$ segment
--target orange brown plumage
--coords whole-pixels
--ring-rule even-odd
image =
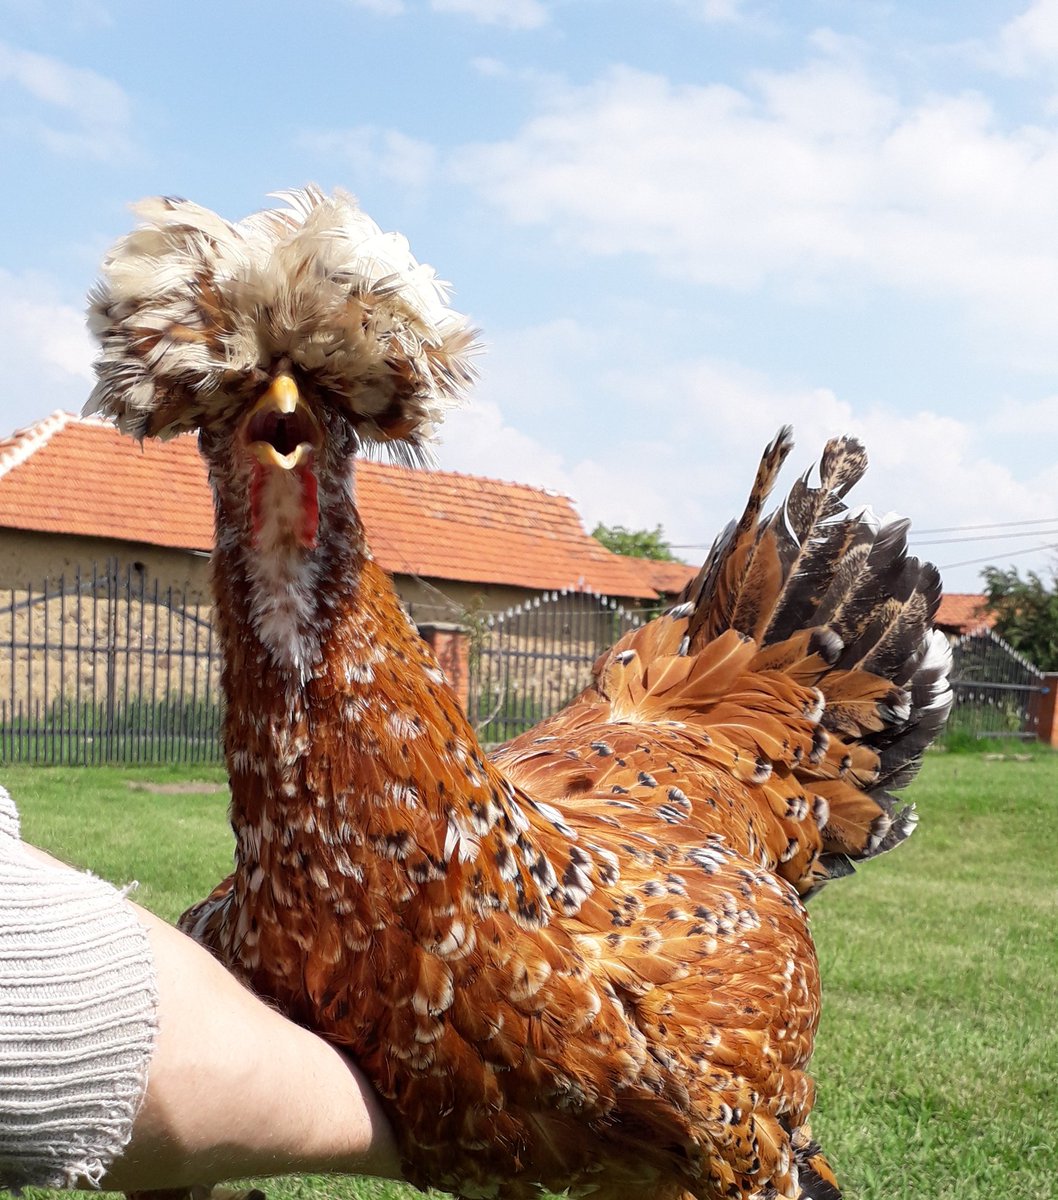
[[[403,439],[413,451],[468,373],[468,330],[423,283],[427,276],[343,198],[298,195],[289,212],[233,226],[188,205],[147,209],[154,226],[121,244],[93,303],[104,349],[95,404],[141,434],[197,425],[216,500],[216,618],[225,653],[226,743],[236,844],[234,875],[185,917],[185,926],[285,1012],[349,1049],[384,1099],[411,1179],[468,1197],[536,1198],[541,1188],[604,1199],[833,1198],[840,1194],[808,1127],[814,1087],[806,1072],[819,1015],[819,975],[802,899],[909,834],[914,815],[889,794],[907,782],[947,711],[946,654],[929,630],[940,592],[936,571],[907,556],[904,523],[846,509],[843,498],[867,465],[858,442],[838,438],[825,449],[816,486],[801,478],[771,517],[763,507],[792,442],[785,429],[766,450],[744,514],[719,540],[674,610],[628,635],[598,661],[591,684],[563,710],[488,757],[366,545],[351,482],[352,458],[365,440]],[[175,256],[152,291],[150,262],[160,249]],[[191,300],[172,284],[183,266]]]

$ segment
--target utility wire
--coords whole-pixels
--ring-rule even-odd
[[[1030,547],[1023,547],[1011,553],[1002,555],[1006,560],[1025,554],[1049,550],[1058,550],[1058,542]],[[964,566],[985,563],[994,563],[997,555],[990,556],[941,565],[937,568],[942,571]]]
[[[1058,534],[1058,517],[999,522],[921,529],[914,527],[909,531],[909,538],[916,546],[927,545],[940,545],[960,542],[1000,540],[1010,538],[1047,535],[1054,533]],[[1050,525],[1056,527],[1043,530],[1036,528],[1012,532],[940,539],[927,539],[926,535],[941,533],[963,533],[967,531],[981,529],[1009,529],[1023,525]],[[712,546],[711,541],[701,543],[669,543],[671,549],[706,549]]]
[[[1023,525],[1058,524],[1058,517],[1017,520],[976,524],[971,524],[949,527],[940,527],[917,530],[921,534],[927,534],[957,532],[963,532],[969,530],[995,528],[1006,528]]]
[[[978,542],[1045,535],[1058,534],[1058,528],[1053,528],[1042,530],[1037,529],[1015,532],[996,534],[973,535],[962,537],[931,539],[921,539],[913,528],[910,532],[909,538],[916,546],[931,545],[943,545],[964,542]]]

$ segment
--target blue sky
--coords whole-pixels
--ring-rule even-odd
[[[812,462],[827,435],[852,431],[867,442],[873,469],[854,497],[913,517],[918,550],[943,565],[949,590],[977,590],[980,560],[1050,571],[1058,536],[1058,1],[780,4],[738,0],[307,0],[303,4],[188,2],[167,7],[116,0],[0,0],[0,139],[6,185],[0,191],[0,312],[5,328],[0,431],[21,427],[58,407],[78,411],[91,385],[91,347],[83,330],[83,298],[109,243],[129,227],[128,203],[150,193],[182,194],[235,219],[263,205],[268,192],[311,182],[350,189],[383,228],[404,231],[417,255],[455,285],[454,302],[482,328],[487,350],[471,403],[444,428],[440,466],[552,487],[573,497],[584,519],[663,529],[691,560],[741,504],[761,447],[782,422],[795,425],[797,470]]]

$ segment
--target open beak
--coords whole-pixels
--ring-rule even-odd
[[[320,428],[308,405],[301,399],[293,376],[282,371],[275,378],[248,415],[243,428],[246,447],[261,465],[290,471],[308,462],[322,441]]]
[[[256,461],[251,473],[250,504],[253,531],[260,548],[265,548],[278,530],[286,530],[285,536],[292,534],[298,544],[310,549],[316,546],[319,524],[318,486],[314,458],[323,441],[321,428],[307,403],[300,397],[295,381],[289,373],[280,371],[244,420],[242,435],[246,448]],[[290,500],[295,497],[295,506],[291,509]]]

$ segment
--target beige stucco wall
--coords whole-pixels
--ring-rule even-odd
[[[71,583],[79,567],[83,579],[90,578],[94,563],[100,571],[105,570],[108,560],[116,560],[123,577],[127,565],[145,575],[147,587],[153,589],[155,579],[162,590],[169,588],[180,589],[188,585],[188,599],[204,600],[209,598],[209,558],[197,553],[111,539],[31,532],[0,527],[0,589],[23,588],[30,584],[37,589],[47,577],[50,584],[56,584],[62,575]]]
[[[421,580],[415,577],[399,575],[395,577],[396,587],[404,602],[409,605],[415,619],[421,623],[431,621],[458,622],[465,613],[471,614],[500,612],[534,598],[539,594],[536,590],[498,585],[487,585],[446,580]]]
[[[122,579],[127,566],[144,575],[147,592],[152,591],[156,579],[160,590],[188,588],[188,601],[208,601],[210,597],[209,557],[199,553],[111,539],[31,532],[0,527],[0,589],[40,587],[46,577],[54,585],[64,573],[69,584],[79,566],[83,579],[90,576],[94,564],[103,572],[109,560],[116,560]],[[465,614],[498,613],[535,598],[539,593],[534,589],[443,580],[421,580],[410,575],[395,576],[396,589],[418,622],[459,622]]]

